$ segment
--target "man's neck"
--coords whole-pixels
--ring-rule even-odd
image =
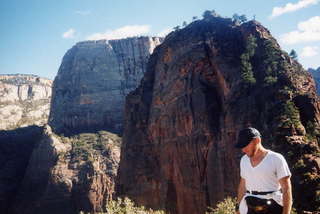
[[[263,159],[263,158],[267,153],[268,152],[267,149],[266,149],[261,145],[259,146],[258,147],[254,154],[250,159],[255,160]]]

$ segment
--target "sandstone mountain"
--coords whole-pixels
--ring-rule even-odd
[[[56,214],[77,214],[81,211],[92,213],[106,211],[106,202],[112,198],[120,155],[121,138],[110,132],[121,133],[123,112],[125,96],[137,87],[145,71],[146,64],[153,49],[161,42],[161,38],[140,37],[118,40],[105,41],[107,40],[80,42],[66,53],[54,82],[49,124],[45,126],[42,136],[34,143],[34,147],[26,168],[24,174],[14,187],[19,186],[11,194],[10,203],[6,206],[8,213],[31,214],[41,213]]]
[[[0,130],[6,130],[29,126],[30,125],[42,125],[46,123],[48,118],[50,105],[52,81],[48,79],[43,78],[33,75],[26,75],[18,74],[16,75],[0,75]]]
[[[83,133],[69,137],[64,137],[54,134],[49,126],[45,126],[43,134],[40,140],[35,146],[27,167],[26,172],[18,190],[11,204],[9,213],[22,214],[39,214],[43,213],[54,214],[77,214],[81,211],[93,213],[98,212],[105,211],[106,202],[111,198],[114,190],[114,180],[116,176],[120,154],[120,144],[121,140],[117,135],[104,131],[100,131],[96,133]]]
[[[308,70],[312,75],[315,81],[317,90],[317,93],[319,96],[320,92],[320,66],[318,69],[314,69],[310,68]]]
[[[126,39],[112,40],[87,41],[78,43],[66,53],[54,82],[50,116],[49,123],[57,134],[62,132],[66,134],[76,132],[80,133],[83,131],[104,129],[116,133],[121,133],[124,108],[125,96],[137,87],[145,71],[148,59],[153,50],[163,39],[155,37],[135,37]]]
[[[304,70],[298,62],[290,58],[279,46],[268,30],[256,21],[250,21],[240,25],[228,19],[213,16],[193,22],[184,28],[171,33],[165,39],[155,50],[150,59],[140,87],[127,96],[122,150],[117,182],[117,196],[127,196],[141,205],[158,209],[165,209],[169,213],[189,214],[204,213],[207,206],[214,207],[216,203],[229,195],[235,196],[239,178],[239,164],[240,152],[234,148],[238,131],[249,125],[256,127],[262,132],[263,142],[266,147],[282,153],[288,161],[293,174],[294,204],[298,211],[306,210],[313,211],[319,210],[320,205],[319,196],[320,173],[319,140],[320,104],[316,94],[314,81],[310,74]]]

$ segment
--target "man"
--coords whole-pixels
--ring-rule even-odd
[[[238,194],[237,213],[244,214],[268,213],[269,214],[290,214],[292,203],[291,181],[290,180],[291,174],[286,161],[282,155],[280,154],[264,148],[261,143],[261,135],[257,129],[251,127],[243,129],[239,132],[238,141],[235,147],[240,149],[246,154],[241,158],[240,165],[240,173],[241,177],[238,189]]]

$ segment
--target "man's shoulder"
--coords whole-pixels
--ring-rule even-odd
[[[243,155],[241,158],[240,162],[243,162],[249,160],[248,156],[247,155]]]
[[[276,159],[285,160],[284,156],[280,153],[270,150],[268,150],[269,155],[268,153],[268,155],[273,158]]]

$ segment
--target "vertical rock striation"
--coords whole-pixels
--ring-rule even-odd
[[[137,87],[145,71],[147,61],[154,48],[161,42],[162,38],[150,37],[137,37],[128,39],[114,40],[87,41],[78,43],[66,53],[54,82],[50,116],[49,123],[57,133],[65,133],[80,132],[83,130],[98,130],[102,128],[117,133],[121,133],[122,127],[124,101],[126,95]]]
[[[52,81],[48,79],[43,78],[33,75],[26,75],[18,74],[16,75],[0,75],[0,130],[6,130],[13,129],[21,127],[26,127],[30,125],[42,125],[46,123],[48,118],[50,105]]]
[[[290,58],[287,53],[283,52],[268,30],[256,21],[251,21],[238,26],[229,19],[217,17],[208,17],[199,21],[195,21],[189,25],[168,35],[163,43],[156,48],[150,59],[146,72],[139,88],[129,94],[126,100],[124,134],[116,190],[119,196],[128,196],[139,204],[158,209],[166,209],[168,213],[191,214],[205,212],[207,206],[214,207],[217,202],[229,195],[235,195],[239,179],[239,161],[240,153],[233,148],[239,130],[248,125],[256,127],[262,132],[264,144],[268,147],[284,154],[288,160],[294,175],[293,177],[295,205],[298,210],[319,210],[319,201],[316,190],[319,186],[320,177],[318,136],[319,137],[320,108],[313,79],[298,63]]]

